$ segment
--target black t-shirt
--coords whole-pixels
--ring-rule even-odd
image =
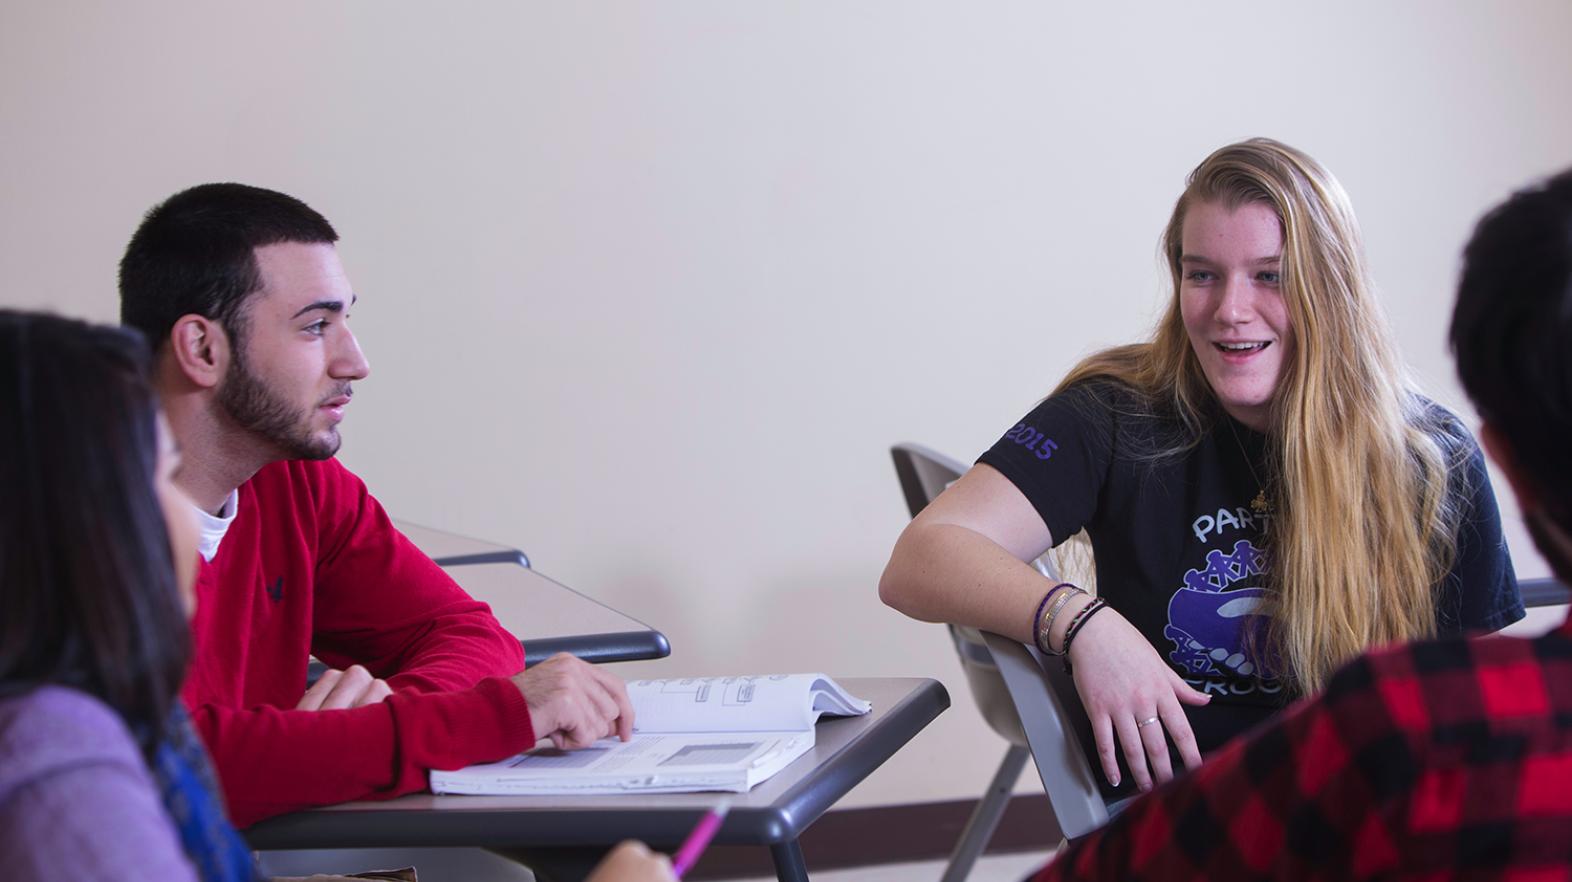
[[[1209,751],[1272,713],[1290,699],[1264,647],[1265,616],[1258,612],[1270,563],[1265,548],[1267,517],[1252,507],[1266,480],[1266,437],[1220,413],[1197,445],[1182,454],[1154,459],[1153,454],[1172,446],[1182,430],[1177,421],[1152,415],[1137,394],[1110,382],[1093,380],[1046,399],[977,460],[998,470],[1032,502],[1057,544],[1085,528],[1094,550],[1099,595],[1143,633],[1166,661],[1195,688],[1213,696],[1207,707],[1185,707],[1202,752]],[[1474,629],[1497,630],[1525,614],[1481,453],[1454,415],[1430,403],[1439,430],[1467,446],[1467,455],[1448,481],[1452,492],[1469,498],[1459,530],[1455,567],[1436,591],[1438,631],[1443,635]]]

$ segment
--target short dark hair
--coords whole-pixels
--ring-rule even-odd
[[[301,200],[279,192],[237,183],[208,183],[180,191],[149,211],[132,237],[120,263],[121,322],[142,331],[155,353],[163,347],[177,319],[191,313],[216,320],[236,342],[243,336],[245,299],[262,285],[253,250],[259,247],[286,242],[335,243],[339,235],[324,217]]]
[[[1565,529],[1572,530],[1572,406],[1572,173],[1572,169],[1519,192],[1482,218],[1466,248],[1450,336],[1461,382],[1481,414],[1509,443],[1517,466],[1541,489],[1546,513]]]
[[[190,649],[189,628],[178,591],[167,527],[155,486],[158,450],[156,400],[148,376],[149,352],[139,333],[36,313],[0,310],[0,437],[0,627],[0,696],[17,695],[49,683],[70,686],[96,696],[118,712],[148,752],[163,735],[177,700]]]

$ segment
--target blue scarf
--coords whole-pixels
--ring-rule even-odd
[[[169,737],[158,747],[151,769],[167,812],[177,829],[184,849],[202,882],[257,882],[261,879],[247,844],[228,819],[210,761],[183,707],[176,706],[169,729]]]

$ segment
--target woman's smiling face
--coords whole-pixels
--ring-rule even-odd
[[[1197,202],[1187,208],[1183,224],[1179,302],[1188,338],[1215,396],[1232,417],[1261,432],[1267,428],[1272,403],[1294,346],[1294,335],[1281,290],[1282,225],[1272,205],[1253,201],[1231,209],[1219,202]]]

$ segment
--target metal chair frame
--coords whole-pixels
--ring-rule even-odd
[[[1085,718],[1072,682],[1054,665],[1045,665],[1039,652],[1009,638],[954,624],[946,625],[979,710],[990,727],[1010,744],[987,790],[979,801],[951,855],[942,879],[946,882],[965,880],[998,825],[1028,755],[1032,756],[1062,835],[1074,839],[1103,825],[1110,815],[1092,766],[1073,726],[1074,715]],[[963,464],[920,445],[905,442],[890,448],[898,479],[913,518],[967,469]],[[1051,561],[1044,559],[1033,564],[1046,578],[1056,578]]]

